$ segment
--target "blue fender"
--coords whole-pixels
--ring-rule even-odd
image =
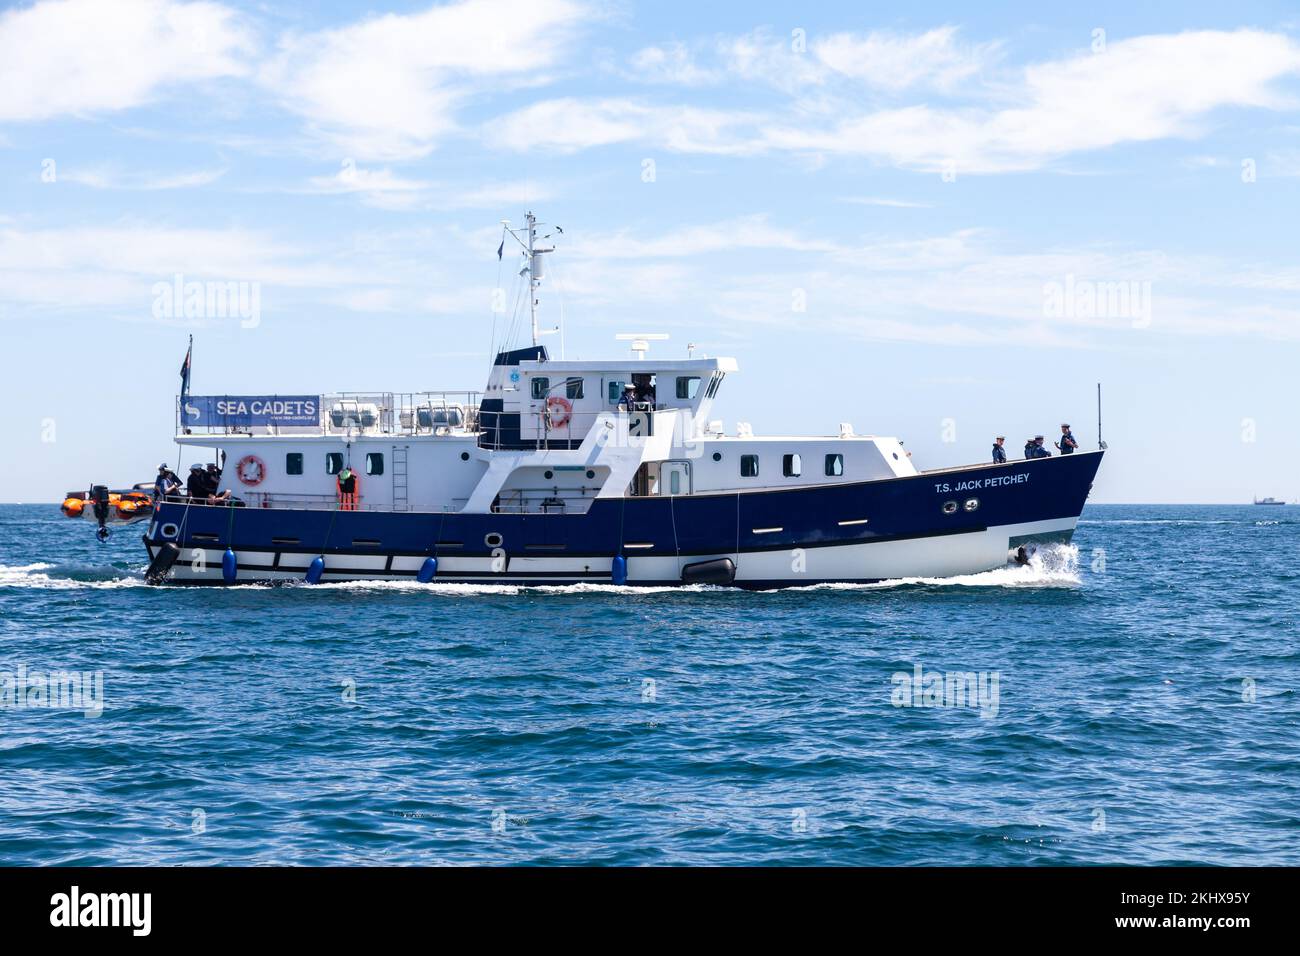
[[[417,583],[426,584],[433,580],[437,572],[437,561],[436,557],[431,556],[424,561],[416,576]]]
[[[232,584],[236,582],[238,571],[238,563],[236,554],[228,547],[225,551],[222,558],[222,571],[223,579],[226,584]]]
[[[325,564],[323,556],[317,556],[310,564],[305,574],[304,580],[307,584],[312,585],[319,583],[324,570]]]
[[[617,555],[612,559],[611,570],[611,580],[614,585],[622,585],[626,584],[627,578],[627,565],[626,558],[621,555]]]

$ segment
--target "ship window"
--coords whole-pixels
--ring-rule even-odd
[[[533,399],[539,400],[547,398],[550,387],[549,378],[542,376],[536,376],[531,378],[531,395]]]
[[[332,452],[326,454],[326,468],[327,474],[334,475],[338,474],[343,469],[344,461],[343,453]]]
[[[622,395],[626,383],[622,381],[610,381],[608,385],[608,400],[609,404],[617,404]]]
[[[756,455],[742,455],[740,458],[740,471],[741,477],[757,477],[759,473],[759,457]]]
[[[801,456],[798,454],[787,454],[783,456],[783,475],[786,477],[797,477],[801,475]]]
[[[565,382],[566,397],[570,400],[582,399],[584,396],[583,378],[568,378]]]
[[[382,453],[367,453],[366,458],[366,471],[367,475],[382,475],[384,472],[384,457]]]
[[[699,392],[701,378],[693,376],[688,377],[682,376],[676,378],[676,398],[683,400],[693,400]]]
[[[842,476],[844,472],[843,454],[827,454],[825,457],[825,475],[832,477]]]
[[[303,465],[304,457],[303,453],[287,453],[285,469],[287,475],[302,475],[304,470]]]

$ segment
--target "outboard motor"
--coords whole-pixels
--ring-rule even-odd
[[[104,485],[92,485],[89,496],[93,505],[93,514],[99,524],[95,535],[101,542],[106,541],[109,536],[109,532],[106,526],[106,522],[109,516],[109,488]]]

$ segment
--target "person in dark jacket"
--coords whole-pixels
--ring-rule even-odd
[[[158,475],[154,484],[155,500],[160,501],[168,495],[173,494],[181,487],[180,479],[164,463],[159,466]]]
[[[189,474],[185,484],[186,494],[193,500],[205,500],[209,494],[207,477],[202,465],[195,464],[190,467]]]
[[[1079,447],[1071,432],[1070,425],[1062,423],[1061,427],[1062,435],[1060,440],[1055,444],[1062,455],[1072,454]]]
[[[1044,446],[1044,436],[1038,434],[1030,443],[1026,445],[1026,458],[1034,459],[1045,458],[1051,458],[1051,453]]]
[[[992,461],[995,463],[1005,463],[1007,459],[1006,453],[1004,445],[1005,440],[1005,436],[997,436],[992,448]]]

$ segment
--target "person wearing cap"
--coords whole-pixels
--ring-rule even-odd
[[[1050,452],[1044,446],[1044,436],[1038,434],[1026,447],[1026,457],[1031,459],[1046,458],[1052,457]]]
[[[178,477],[170,471],[166,463],[159,465],[157,477],[154,484],[155,501],[161,501],[168,495],[173,493],[180,487],[181,483]]]
[[[625,387],[623,393],[620,397],[617,404],[618,408],[624,408],[630,412],[633,410],[637,399],[635,383],[628,383]]]
[[[208,495],[208,480],[204,468],[201,464],[195,464],[190,467],[189,474],[185,484],[186,494],[193,500],[204,500]]]
[[[1063,423],[1061,426],[1062,435],[1060,440],[1054,444],[1059,450],[1062,455],[1072,454],[1078,447],[1078,443],[1073,437],[1069,424]]]
[[[1004,446],[1005,436],[997,436],[992,448],[992,461],[995,463],[1005,463],[1007,460],[1006,452]]]

